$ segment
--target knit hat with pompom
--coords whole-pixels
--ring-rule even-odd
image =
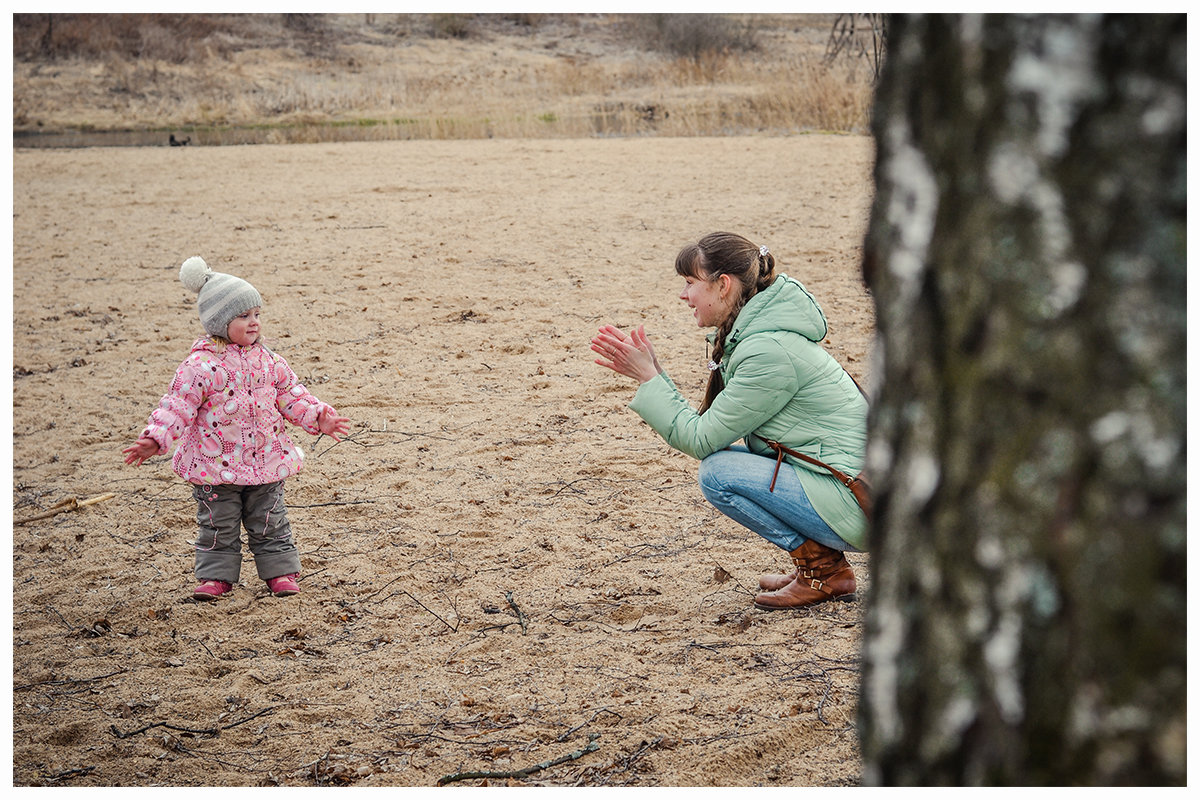
[[[261,295],[250,283],[233,275],[213,272],[202,258],[194,256],[184,261],[180,270],[180,279],[185,287],[199,294],[198,309],[201,322],[206,332],[211,335],[227,338],[229,323],[237,316],[251,309],[262,305]]]

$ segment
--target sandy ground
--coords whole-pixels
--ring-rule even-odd
[[[13,514],[20,521],[69,498],[116,497],[13,528],[13,770],[15,785],[294,785],[427,786],[460,772],[523,772],[490,784],[622,786],[846,785],[860,780],[855,724],[862,601],[768,614],[750,604],[758,573],[784,567],[784,554],[708,508],[695,484],[696,461],[671,450],[627,408],[633,383],[593,364],[588,342],[598,324],[646,325],[670,374],[697,401],[705,378],[703,335],[680,300],[672,263],[679,246],[714,229],[736,230],[763,244],[819,298],[830,320],[829,350],[865,381],[874,313],[857,271],[870,196],[871,141],[864,137],[399,142],[315,145],[14,151]],[[290,514],[304,569],[298,597],[269,597],[248,559],[232,597],[207,605],[190,600],[195,505],[165,456],[133,469],[121,461],[199,329],[194,297],[178,281],[178,264],[193,253],[254,283],[263,295],[268,339],[317,395],[354,421],[353,435],[339,444],[292,429],[309,456],[304,473],[288,482]],[[852,556],[862,587],[870,588],[866,556]]]

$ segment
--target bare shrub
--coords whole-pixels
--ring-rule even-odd
[[[320,16],[315,14],[301,13],[286,13],[282,15],[283,17],[283,23],[286,28],[300,32],[313,32],[323,27]]]
[[[140,51],[143,57],[162,60],[174,63],[183,63],[196,54],[193,39],[181,37],[178,33],[154,21],[149,21],[139,29],[141,46]]]
[[[472,15],[453,13],[444,14],[430,14],[430,34],[436,38],[466,38],[471,35],[473,27]]]
[[[645,14],[633,16],[633,25],[639,36],[651,47],[697,61],[715,55],[756,50],[758,45],[753,26],[750,22],[730,15],[712,14]]]
[[[512,13],[503,15],[505,19],[514,23],[519,26],[530,28],[535,30],[540,26],[545,15],[541,13]]]
[[[860,58],[867,60],[871,65],[873,72],[873,80],[878,81],[887,46],[888,14],[838,14],[834,20],[824,58],[827,63],[833,63],[840,55],[851,59]]]
[[[196,52],[196,46],[203,41],[209,49],[224,50],[215,34],[232,31],[232,23],[221,15],[187,14],[13,14],[14,56],[53,59],[81,58],[102,59],[115,56],[132,59],[157,59],[174,63],[183,63]]]

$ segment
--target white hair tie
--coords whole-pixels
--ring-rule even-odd
[[[760,257],[766,257],[770,252],[766,245],[760,245],[759,249]]]

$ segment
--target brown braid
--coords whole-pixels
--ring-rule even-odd
[[[775,258],[769,253],[761,254],[759,247],[744,237],[726,232],[714,232],[681,249],[676,259],[676,272],[683,276],[708,281],[716,280],[722,274],[728,274],[741,289],[734,301],[728,315],[717,328],[712,360],[720,365],[724,356],[726,340],[732,331],[738,314],[752,297],[772,284],[775,278]],[[712,370],[700,410],[701,415],[709,409],[724,386],[721,370]]]

